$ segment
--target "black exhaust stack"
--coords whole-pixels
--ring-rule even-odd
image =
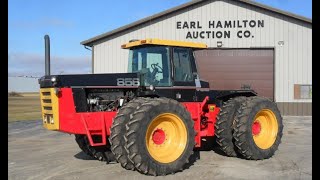
[[[45,74],[46,76],[50,75],[50,39],[48,35],[46,35],[44,36],[45,42]]]

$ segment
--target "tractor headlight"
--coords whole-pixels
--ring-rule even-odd
[[[57,78],[56,77],[52,77],[51,79],[51,83],[52,81],[53,83],[57,81]]]
[[[52,78],[50,79],[52,83],[53,86],[56,86],[58,82],[58,78],[56,76],[52,76],[54,77],[50,77]]]

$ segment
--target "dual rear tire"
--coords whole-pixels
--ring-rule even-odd
[[[259,97],[249,97],[238,110],[235,119],[235,126],[233,129],[233,135],[238,152],[246,159],[258,160],[265,159],[269,158],[274,155],[275,151],[277,150],[281,140],[283,128],[282,118],[280,112],[277,107],[275,103],[267,99]]]
[[[281,114],[275,103],[265,98],[255,96],[253,97],[238,97],[231,99],[224,103],[218,116],[215,126],[215,134],[217,138],[217,143],[222,151],[228,156],[241,156],[246,159],[250,159],[257,160],[270,158],[278,148],[281,141],[283,126]]]

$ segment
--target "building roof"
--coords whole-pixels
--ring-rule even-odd
[[[92,46],[94,42],[111,36],[129,29],[143,24],[162,17],[166,15],[171,14],[189,7],[192,6],[208,1],[209,0],[193,0],[191,1],[183,4],[164,11],[153,15],[134,22],[124,26],[118,28],[113,30],[94,37],[81,42],[82,45],[88,46]],[[259,8],[290,17],[304,22],[312,24],[312,19],[311,19],[298,15],[269,6],[253,1],[245,0],[233,0],[235,1],[250,5]]]
[[[183,41],[170,40],[158,39],[145,39],[143,40],[136,40],[122,45],[121,48],[125,49],[129,49],[133,47],[147,45],[155,45],[172,46],[182,47],[199,48],[207,48],[207,45],[203,43],[198,43]]]

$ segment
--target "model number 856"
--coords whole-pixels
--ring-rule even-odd
[[[138,86],[140,85],[139,78],[117,78],[117,86]]]

